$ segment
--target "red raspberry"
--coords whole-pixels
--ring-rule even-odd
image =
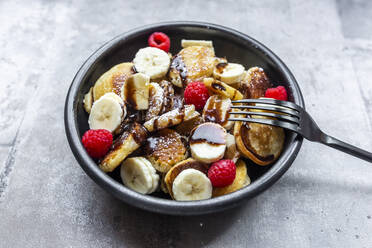
[[[275,88],[268,88],[265,93],[265,97],[269,98],[273,98],[279,100],[287,101],[288,100],[287,96],[287,92],[285,88],[283,86],[279,86]]]
[[[184,99],[186,104],[192,104],[195,106],[196,110],[202,110],[209,97],[208,89],[206,87],[202,82],[190,82],[185,89],[184,94]]]
[[[212,164],[208,171],[208,176],[214,188],[215,187],[224,187],[229,185],[232,184],[235,178],[236,174],[236,168],[235,164],[232,160],[226,159],[224,160],[220,160]]]
[[[169,37],[165,34],[161,32],[154,32],[154,33],[150,35],[148,41],[148,45],[151,47],[155,47],[160,49],[166,52],[168,52],[170,47],[170,41]]]
[[[104,156],[108,151],[111,146],[113,141],[113,137],[111,133],[107,130],[103,129],[98,129],[94,130],[89,130],[85,132],[82,138],[82,142],[88,153],[92,158],[100,158]]]

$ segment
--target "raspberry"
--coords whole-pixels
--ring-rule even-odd
[[[88,153],[92,158],[100,158],[104,156],[108,151],[111,146],[113,141],[113,137],[111,133],[107,130],[103,129],[98,129],[94,130],[89,130],[85,132],[82,138],[82,142]]]
[[[166,52],[168,52],[170,47],[170,41],[169,37],[165,34],[161,32],[155,32],[149,36],[148,43],[149,46],[152,47],[158,48]]]
[[[283,86],[279,86],[275,88],[268,88],[265,93],[265,97],[269,98],[273,98],[279,100],[287,101],[288,100],[287,96],[287,92],[285,88]]]
[[[215,187],[224,187],[229,185],[232,184],[235,178],[236,174],[236,168],[235,164],[232,160],[226,159],[224,160],[220,160],[212,164],[208,171],[208,176],[214,188]]]
[[[208,89],[206,87],[203,83],[199,82],[190,82],[185,89],[184,94],[184,99],[186,104],[192,104],[195,106],[196,110],[202,110],[209,97]]]

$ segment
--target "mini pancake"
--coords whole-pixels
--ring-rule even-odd
[[[93,88],[93,97],[94,101],[98,100],[100,97],[109,92],[112,92],[120,96],[121,94],[122,87],[127,78],[135,73],[133,67],[133,63],[127,62],[116,65],[102,75],[96,82]]]
[[[214,49],[210,47],[204,46],[190,46],[181,50],[177,55],[173,57],[171,64],[169,73],[169,77],[172,83],[178,87],[182,87],[190,82],[195,81],[200,81],[204,78],[212,75],[215,63],[215,56]]]
[[[245,157],[251,160],[255,163],[262,166],[270,164],[276,160],[280,155],[284,145],[285,138],[285,134],[282,128],[269,125],[255,123],[243,122],[236,122],[234,128],[234,134],[237,146],[241,154]],[[253,118],[269,118],[262,116],[256,116],[252,115]],[[259,111],[257,110],[251,109],[250,111]]]
[[[252,182],[251,181],[247,173],[247,170],[246,163],[242,160],[241,159],[237,161],[236,166],[236,175],[234,180],[233,183],[227,186],[223,187],[215,187],[214,186],[212,195],[215,197],[231,193],[240,189],[250,184]]]
[[[240,90],[243,94],[245,99],[247,99],[254,98],[254,99],[262,97],[265,95],[265,91],[272,86],[269,79],[263,69],[258,67],[252,67],[245,73],[241,82]]]
[[[145,147],[145,153],[147,154],[147,158],[152,164],[157,171],[164,173],[168,172],[175,164],[185,159],[187,154],[187,150],[185,146],[181,136],[175,131],[171,129],[163,129],[150,136],[147,140]]]

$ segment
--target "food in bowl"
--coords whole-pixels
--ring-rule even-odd
[[[140,194],[150,194],[161,190],[177,201],[187,201],[208,199],[233,192],[249,185],[251,181],[247,172],[247,164],[242,158],[248,159],[254,163],[263,166],[271,164],[279,157],[284,145],[285,134],[282,128],[259,124],[228,121],[233,99],[272,97],[287,101],[285,88],[271,88],[272,84],[262,68],[254,67],[246,70],[243,64],[229,63],[227,59],[216,57],[212,41],[182,40],[181,44],[183,48],[173,56],[168,52],[171,40],[164,34],[158,33],[149,37],[149,47],[140,48],[131,62],[123,62],[113,67],[102,75],[84,96],[84,107],[89,116],[89,135],[83,139],[83,143],[90,155],[95,158],[98,166],[105,172],[119,171],[124,185]],[[92,156],[91,151],[99,151],[106,148],[104,156]],[[112,135],[111,140],[103,130],[107,130]],[[267,118],[259,116],[255,118]]]

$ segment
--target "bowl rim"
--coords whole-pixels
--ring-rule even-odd
[[[173,21],[171,22],[161,22],[135,28],[119,35],[105,43],[92,54],[87,59],[80,68],[74,78],[70,86],[66,97],[64,113],[65,130],[69,145],[75,157],[79,164],[92,180],[119,199],[129,204],[140,208],[146,210],[159,213],[177,215],[193,215],[210,213],[220,211],[237,206],[246,199],[250,199],[267,189],[273,184],[286,172],[293,162],[297,155],[302,144],[303,138],[298,135],[293,135],[287,150],[282,153],[280,157],[272,167],[260,177],[247,187],[229,194],[206,200],[198,201],[182,202],[145,195],[143,195],[131,190],[118,182],[102,171],[90,157],[85,150],[81,142],[78,129],[77,116],[77,105],[79,92],[85,77],[90,69],[100,57],[104,55],[107,50],[128,38],[141,32],[150,32],[155,29],[159,28],[174,27],[195,27],[216,30],[236,37],[254,45],[256,49],[270,58],[288,81],[291,86],[294,102],[304,108],[304,100],[299,85],[291,72],[281,59],[269,49],[258,41],[243,33],[230,28],[219,25],[204,22],[184,21]]]

